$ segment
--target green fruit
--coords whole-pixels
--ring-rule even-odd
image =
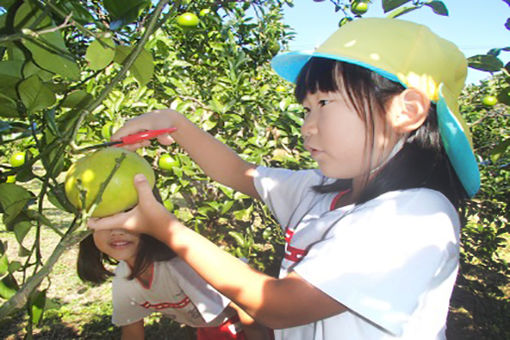
[[[158,165],[160,169],[166,170],[170,170],[174,167],[178,165],[178,163],[171,155],[167,154],[162,154],[159,159],[158,161]]]
[[[206,8],[202,9],[199,13],[199,16],[202,17],[206,16],[207,15],[211,12],[210,9]]]
[[[278,85],[275,90],[277,91],[275,92],[284,92],[286,91],[286,87],[281,85]]]
[[[24,151],[19,151],[12,154],[10,159],[10,163],[12,167],[18,167],[22,166],[25,162],[25,155],[26,155]]]
[[[189,28],[190,27],[196,27],[199,23],[199,18],[193,13],[187,12],[180,15],[176,18],[177,24],[183,27]]]
[[[482,99],[482,103],[487,106],[493,106],[498,103],[497,97],[488,95]]]
[[[356,2],[351,5],[351,12],[358,15],[366,13],[368,9],[368,3],[363,1],[358,1],[360,2]]]
[[[91,206],[99,191],[101,184],[107,179],[114,167],[117,159],[122,155],[126,155],[120,166],[111,179],[103,193],[101,200],[92,214],[93,217],[102,217],[118,213],[133,207],[138,201],[138,197],[136,189],[134,185],[134,175],[141,173],[145,175],[151,187],[155,184],[155,177],[154,172],[149,163],[142,157],[135,153],[121,148],[112,147],[99,150],[76,161],[70,168],[66,176],[65,183],[65,192],[68,199],[72,205],[78,209],[81,209],[82,205],[79,182],[81,182],[81,188],[86,191],[85,204],[87,211]]]
[[[9,175],[6,180],[6,183],[15,183],[16,181],[16,175]]]

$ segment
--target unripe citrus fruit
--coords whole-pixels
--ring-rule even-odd
[[[15,183],[16,181],[16,175],[9,175],[6,180],[6,183]]]
[[[493,96],[487,95],[482,99],[482,103],[487,106],[494,106],[498,102],[497,98]]]
[[[19,151],[12,154],[10,159],[10,163],[12,167],[18,167],[22,166],[25,162],[25,152],[21,151]]]
[[[177,24],[183,27],[194,27],[198,25],[199,23],[199,18],[193,13],[187,12],[180,15],[176,18]]]
[[[102,194],[101,200],[92,214],[93,217],[102,217],[118,213],[126,210],[134,206],[138,201],[138,197],[136,189],[134,185],[134,176],[140,172],[145,175],[151,187],[155,184],[155,177],[154,172],[150,165],[144,158],[133,152],[120,148],[113,147],[99,150],[76,161],[71,167],[66,175],[65,186],[65,192],[68,199],[72,205],[80,210],[82,206],[80,191],[80,187],[86,191],[85,203],[86,209],[89,209],[98,194],[101,185],[106,179],[114,168],[116,161],[122,155],[126,155]]]
[[[353,3],[351,6],[351,12],[354,14],[358,14],[358,15],[366,13],[368,9],[368,5],[367,3],[363,1],[358,1],[360,2]]]
[[[211,10],[207,8],[202,9],[199,13],[199,16],[203,17],[207,15],[211,12]]]
[[[178,165],[178,162],[168,154],[162,154],[159,159],[158,161],[158,165],[160,169],[167,170],[171,170],[173,167]]]

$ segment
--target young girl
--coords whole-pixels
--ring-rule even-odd
[[[130,121],[114,135],[114,139],[142,130],[174,126],[178,130],[171,136],[159,137],[159,142],[166,145],[174,140],[182,146],[204,171],[215,180],[264,201],[270,208],[286,232],[286,249],[279,278],[273,278],[253,270],[183,225],[154,199],[143,175],[135,177],[140,199],[138,206],[128,212],[102,219],[90,219],[89,226],[98,231],[121,225],[125,229],[148,233],[167,244],[208,282],[262,324],[275,329],[276,339],[444,339],[449,301],[458,269],[460,220],[457,212],[468,197],[475,194],[479,186],[478,168],[469,142],[469,133],[459,113],[456,102],[466,76],[466,59],[452,43],[442,39],[423,26],[402,20],[369,18],[356,20],[342,27],[313,52],[293,52],[277,56],[273,62],[274,70],[286,79],[296,83],[296,98],[303,104],[306,114],[302,130],[305,147],[318,164],[319,170],[295,171],[262,167],[247,163],[224,145],[199,129],[176,111],[166,110],[145,114]],[[147,146],[145,142],[133,147]]]
[[[114,274],[105,268],[104,263],[113,264],[118,261],[112,286],[113,306],[112,322],[121,328],[122,339],[144,339],[144,318],[156,311],[178,322],[197,328],[197,340],[265,339],[261,328],[257,329],[253,322],[246,322],[247,333],[243,330],[237,313],[228,300],[209,285],[168,247],[159,241],[145,234],[136,234],[120,229],[95,231],[80,243],[77,268],[79,277],[83,280],[101,284]]]

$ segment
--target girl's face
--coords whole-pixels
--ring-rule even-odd
[[[137,234],[131,233],[121,229],[114,229],[110,230],[98,230],[94,231],[93,236],[94,242],[96,246],[100,251],[117,260],[121,260],[126,261],[129,265],[133,266],[138,250],[140,240],[140,236]]]
[[[388,141],[385,135],[385,123],[380,116],[374,113],[374,130],[373,134],[374,142],[372,153],[370,147],[371,142],[367,142],[367,132],[364,122],[345,95],[338,92],[323,92],[319,91],[313,94],[308,93],[303,103],[306,114],[305,120],[301,129],[304,139],[305,148],[311,153],[312,158],[316,160],[323,174],[330,178],[355,179],[361,176],[365,176],[380,163],[383,156],[383,152],[388,145]]]

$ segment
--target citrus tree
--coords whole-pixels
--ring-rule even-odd
[[[65,1],[11,0],[0,2],[0,140],[0,205],[5,231],[14,234],[20,250],[17,258],[7,257],[8,241],[0,241],[0,319],[21,308],[25,308],[33,323],[40,321],[46,301],[46,292],[50,282],[48,275],[63,252],[89,234],[84,224],[91,211],[76,210],[64,195],[64,176],[71,165],[86,154],[81,148],[107,140],[113,131],[127,119],[147,111],[169,107],[179,110],[200,126],[228,144],[248,160],[265,164],[287,164],[295,167],[301,151],[298,146],[298,108],[292,105],[287,85],[270,72],[268,62],[287,42],[292,32],[281,23],[283,0],[254,1],[149,1],[145,0]],[[178,147],[164,149],[155,146],[144,151],[143,156],[157,171],[157,182],[166,206],[191,227],[223,245],[235,255],[249,259],[260,270],[270,270],[276,251],[273,245],[280,236],[270,227],[273,222],[267,211],[244,196],[210,182]],[[43,227],[53,231],[61,239],[51,255],[45,259],[41,254]],[[71,222],[63,225],[45,213],[50,209],[58,209],[72,217]],[[30,233],[36,236],[30,240],[25,237]]]

